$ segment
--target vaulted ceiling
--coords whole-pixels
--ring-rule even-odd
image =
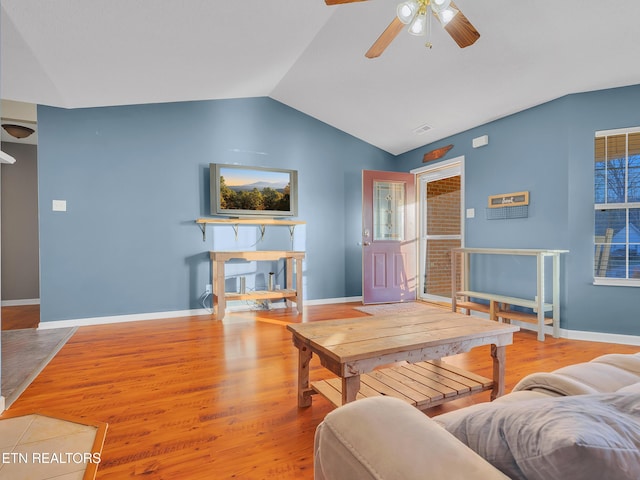
[[[322,0],[252,0],[234,1],[194,0],[2,0],[0,96],[4,99],[69,108],[263,96],[270,97],[395,155],[567,94],[640,83],[640,27],[640,4],[639,0],[531,2],[508,0],[455,0],[458,6],[482,35],[476,44],[461,50],[438,25],[434,25],[431,50],[424,48],[424,40],[402,32],[380,58],[370,60],[363,55],[393,18],[398,0],[375,0],[327,7]],[[413,130],[426,124],[432,129],[418,135]]]

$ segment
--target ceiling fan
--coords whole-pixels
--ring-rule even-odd
[[[404,27],[409,24],[409,33],[420,36],[430,35],[430,28],[431,14],[436,17],[460,48],[465,48],[475,43],[481,35],[457,7],[452,0],[407,0],[399,4],[397,8],[397,15],[365,54],[366,58],[375,58],[381,55]],[[358,2],[367,0],[325,0],[326,5],[334,5]],[[426,47],[431,48],[431,43],[427,39]]]

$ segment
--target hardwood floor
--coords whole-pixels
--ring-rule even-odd
[[[145,478],[150,479],[311,479],[313,475],[313,436],[316,427],[333,407],[321,397],[315,396],[311,407],[298,410],[296,396],[297,352],[285,327],[287,323],[364,316],[353,308],[356,304],[305,307],[303,316],[280,310],[228,314],[222,323],[203,316],[87,327],[81,327],[11,408],[10,413],[51,412],[83,417],[109,424],[97,479]],[[561,366],[588,360],[605,353],[629,353],[639,351],[637,347],[549,338],[542,344],[531,331],[515,334],[514,345],[507,348],[507,392],[522,376],[535,371],[549,371]],[[490,347],[479,347],[466,354],[449,357],[448,361],[485,376],[491,377]],[[488,391],[430,410],[429,415],[488,399]],[[331,374],[323,369],[314,357],[311,369],[311,379],[328,378]]]
[[[8,306],[1,307],[2,323],[1,330],[11,330],[33,328],[37,328],[40,320],[40,307],[39,303],[34,305]]]

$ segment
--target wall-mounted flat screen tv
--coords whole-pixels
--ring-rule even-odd
[[[284,169],[236,165],[216,164],[211,163],[210,168],[211,215],[239,216],[260,216],[281,217],[297,215],[297,171]]]

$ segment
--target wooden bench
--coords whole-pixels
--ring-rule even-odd
[[[457,296],[464,297],[459,305],[469,313],[472,310],[487,312],[492,320],[514,320],[534,323],[536,326],[538,341],[544,341],[545,335],[545,325],[553,325],[552,333],[555,338],[559,338],[560,314],[560,256],[569,250],[493,248],[471,248],[461,247],[452,249],[451,260],[452,310],[457,311]],[[474,277],[471,273],[471,255],[487,255],[490,259],[494,255],[519,256],[535,256],[535,272],[536,276],[535,291],[528,299],[471,290],[470,279]],[[552,267],[551,278],[552,292],[548,301],[545,295],[545,263],[546,258],[551,258]],[[534,314],[513,311],[510,306],[519,306],[533,309]],[[552,319],[548,319],[545,315],[546,311],[552,313]],[[487,306],[476,300],[487,300]],[[458,259],[461,259],[461,270],[458,269]],[[479,277],[476,283],[482,281]],[[524,268],[522,274],[526,274]]]
[[[467,315],[470,315],[471,311],[479,311],[488,313],[491,320],[496,320],[501,322],[505,320],[515,320],[524,322],[538,324],[538,316],[534,313],[528,313],[510,310],[512,305],[533,309],[537,309],[537,302],[534,300],[476,291],[464,290],[456,292],[456,296],[463,296],[465,300],[456,302],[456,306],[466,310]],[[549,303],[544,303],[543,311],[553,311],[553,305]],[[486,304],[470,301],[470,298],[486,300],[490,303]],[[553,319],[545,317],[544,322],[545,325],[553,325]]]

